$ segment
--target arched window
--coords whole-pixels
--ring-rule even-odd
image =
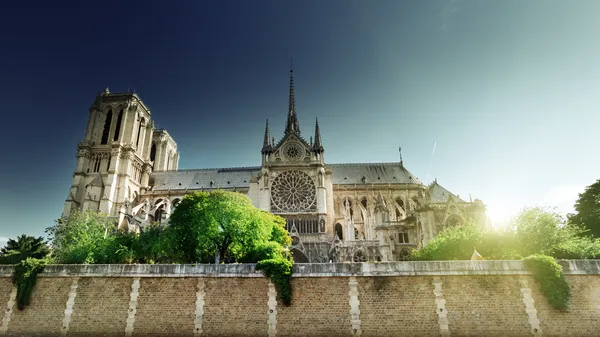
[[[398,205],[403,209],[404,209],[404,201],[401,199],[403,198],[397,197],[395,200]]]
[[[169,170],[170,161],[171,157],[171,151],[169,151],[167,155],[167,161],[166,165],[165,170]]]
[[[179,198],[177,198],[173,200],[172,203],[172,207],[175,208],[176,208],[181,201]]]
[[[138,147],[143,124],[144,124],[144,119],[140,119],[140,120],[137,133],[136,147]]]
[[[113,141],[118,141],[120,132],[121,125],[123,114],[123,109],[121,109],[119,113],[117,118],[115,131],[113,139]]]
[[[101,144],[107,144],[109,135],[110,127],[112,119],[112,110],[109,110],[106,116],[106,118],[103,131],[101,140]]]
[[[154,215],[154,221],[160,223],[162,220],[162,216],[164,212],[163,207],[164,206],[160,206],[156,211]]]
[[[340,240],[343,240],[343,234],[342,225],[340,223],[336,223],[335,228],[335,232],[337,236]]]
[[[446,220],[446,227],[453,227],[457,226],[462,225],[463,221],[462,220],[459,216],[453,215]]]
[[[362,206],[366,209],[367,209],[367,199],[365,198],[364,197],[361,201]]]
[[[362,250],[357,250],[353,256],[353,262],[365,262],[367,261],[367,257],[366,257],[364,252]]]
[[[150,155],[150,159],[151,161],[155,161],[156,153],[156,145],[153,141],[151,148]]]

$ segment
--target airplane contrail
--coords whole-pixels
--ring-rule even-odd
[[[426,182],[429,182],[430,168],[431,170],[432,161],[435,151],[437,143],[437,141],[434,141],[433,148],[430,157],[427,173],[426,178]]]

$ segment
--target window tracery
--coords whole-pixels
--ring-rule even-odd
[[[316,211],[316,188],[313,179],[307,174],[300,171],[293,170],[283,172],[273,179],[271,187],[271,207],[273,212],[287,213],[288,212],[299,212]]]

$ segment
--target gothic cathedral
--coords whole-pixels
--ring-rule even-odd
[[[150,111],[135,93],[110,93],[107,89],[98,94],[89,111],[89,118],[84,140],[78,145],[77,165],[63,212],[63,217],[75,210],[103,211],[113,217],[120,228],[137,231],[153,221],[168,225],[169,215],[188,192],[222,189],[247,194],[256,207],[284,217],[293,242],[291,249],[296,262],[363,261],[394,261],[406,259],[412,249],[422,247],[445,227],[458,225],[467,221],[484,224],[486,220],[484,204],[479,200],[465,201],[444,188],[437,181],[425,186],[402,163],[359,163],[327,164],[324,157],[325,151],[318,122],[314,126],[314,134],[307,139],[302,134],[295,106],[293,74],[290,70],[289,104],[286,125],[282,138],[277,141],[271,136],[267,120],[261,153],[261,166],[252,167],[178,170],[177,144],[166,130],[155,129]]]

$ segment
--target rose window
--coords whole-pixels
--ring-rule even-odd
[[[316,189],[314,181],[308,174],[298,171],[285,171],[277,176],[273,181],[271,187],[271,208],[273,212],[285,213],[290,212],[316,211]]]
[[[292,161],[296,161],[300,160],[303,154],[302,149],[297,143],[288,143],[282,150],[283,154],[285,158]]]

